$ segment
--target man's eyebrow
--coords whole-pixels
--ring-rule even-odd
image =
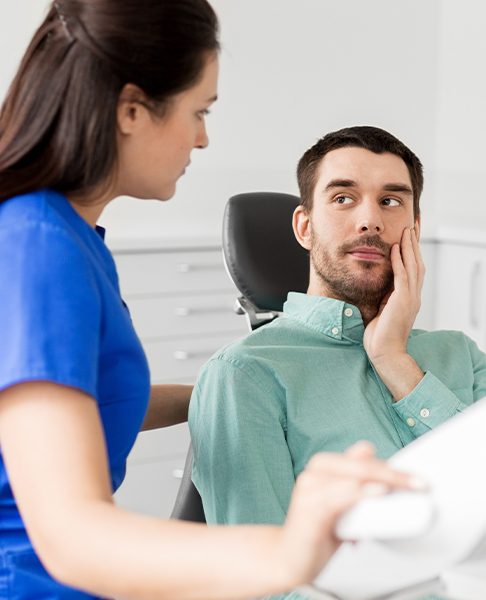
[[[329,181],[325,188],[325,192],[335,188],[340,188],[355,187],[358,185],[355,181],[347,179],[334,179],[330,181]]]
[[[217,101],[218,100],[218,96],[217,94],[213,96],[206,101],[208,103],[212,103]]]
[[[410,186],[400,183],[389,183],[382,186],[385,191],[395,192],[399,192],[411,195],[413,195],[413,191]]]
[[[329,181],[325,188],[326,192],[333,189],[338,188],[345,188],[358,187],[358,183],[356,181],[348,179],[334,179]],[[401,183],[387,183],[381,188],[385,191],[392,192],[398,192],[413,195],[413,191],[409,185]]]

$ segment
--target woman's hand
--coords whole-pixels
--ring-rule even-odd
[[[284,571],[295,579],[290,583],[291,588],[312,581],[340,544],[334,533],[334,527],[339,517],[354,504],[371,493],[376,494],[376,485],[372,489],[366,484],[375,483],[383,485],[384,489],[405,488],[411,489],[416,487],[414,480],[408,475],[392,469],[385,463],[375,458],[373,446],[365,441],[352,446],[345,454],[322,453],[315,455],[297,480],[287,518],[282,534],[279,559],[284,566]]]

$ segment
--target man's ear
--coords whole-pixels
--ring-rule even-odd
[[[147,98],[143,91],[137,86],[133,84],[126,84],[123,88],[119,96],[117,108],[117,123],[119,132],[123,135],[128,135],[133,134],[140,123],[147,115],[148,109],[147,107],[148,103]]]
[[[311,240],[312,234],[310,216],[309,212],[300,204],[294,211],[293,215],[292,224],[295,236],[300,245],[307,250],[311,250]]]

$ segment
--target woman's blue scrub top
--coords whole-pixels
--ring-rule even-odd
[[[93,397],[97,402],[105,434],[113,492],[119,487],[125,475],[126,459],[141,426],[148,404],[150,385],[147,361],[126,307],[121,299],[115,263],[103,240],[103,229],[90,227],[78,214],[62,194],[48,189],[12,198],[0,203],[0,390],[22,382],[44,380],[77,388]],[[67,588],[53,580],[43,567],[32,548],[10,487],[0,448],[0,597],[18,600],[48,598],[89,598],[93,596]]]

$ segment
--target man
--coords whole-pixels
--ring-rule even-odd
[[[284,520],[295,479],[315,451],[343,451],[358,440],[367,439],[376,446],[378,456],[384,459],[486,394],[486,356],[461,332],[428,332],[411,329],[419,309],[424,270],[418,242],[420,230],[419,198],[424,184],[420,160],[393,135],[374,127],[352,127],[328,134],[305,153],[298,165],[298,179],[302,203],[294,212],[293,225],[297,241],[310,252],[310,279],[307,294],[290,293],[281,317],[217,353],[202,370],[190,403],[190,424],[195,457],[193,479],[202,496],[207,522],[234,523],[280,523]]]

